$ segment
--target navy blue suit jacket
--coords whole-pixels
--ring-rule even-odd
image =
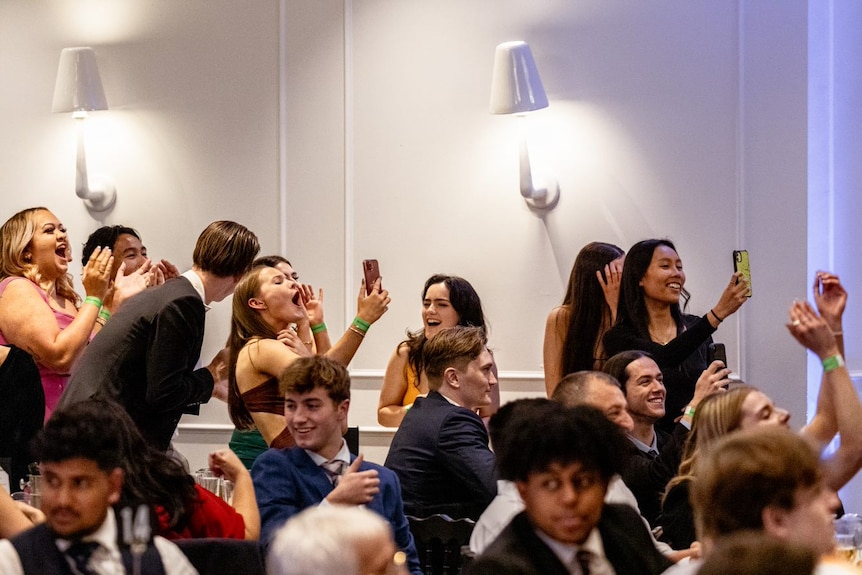
[[[103,397],[117,401],[126,409],[146,439],[159,450],[166,450],[183,413],[210,399],[213,388],[213,378],[206,368],[195,369],[203,345],[205,304],[188,279],[181,277],[144,291],[127,301],[90,343],[73,370],[72,376],[58,404],[58,408],[94,397]]]
[[[385,466],[395,471],[401,482],[406,513],[421,517],[443,512],[453,517],[469,517],[476,520],[496,495],[496,481],[495,456],[490,449],[487,431],[480,417],[471,410],[453,405],[437,392],[431,391],[426,398],[418,398],[405,416],[391,443]]]
[[[289,518],[306,508],[317,505],[334,489],[323,468],[317,466],[305,450],[298,447],[288,449],[269,449],[257,458],[251,471],[261,518],[261,541],[266,550],[277,531]],[[415,544],[404,512],[399,482],[397,476],[389,470],[376,464],[363,461],[359,471],[378,470],[381,490],[366,507],[382,516],[392,525],[396,543],[407,555],[410,572],[418,575],[422,574]],[[356,456],[351,455],[352,462]]]

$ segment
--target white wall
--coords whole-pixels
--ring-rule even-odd
[[[734,2],[563,0],[437,0],[288,0],[259,2],[128,0],[124,3],[8,0],[0,5],[0,106],[11,111],[0,139],[0,181],[6,215],[26,206],[46,203],[67,223],[76,244],[98,225],[72,194],[74,134],[70,119],[49,112],[59,49],[91,44],[97,52],[111,111],[93,115],[88,145],[91,168],[116,178],[120,200],[104,222],[132,224],[141,230],[152,253],[188,266],[194,237],[213,218],[234,218],[258,231],[265,252],[283,251],[304,279],[324,288],[328,323],[334,335],[354,316],[361,258],[376,257],[394,301],[354,359],[352,424],[374,427],[377,390],[387,359],[406,329],[419,327],[419,289],[434,272],[461,274],[477,287],[491,322],[504,399],[542,393],[541,340],[545,314],[560,301],[573,257],[586,242],[603,239],[626,247],[646,237],[671,237],[678,245],[688,276],[692,313],[704,313],[715,303],[732,271],[730,252],[740,247],[751,250],[756,295],[740,314],[724,323],[715,338],[728,344],[731,367],[794,412],[797,425],[806,420],[806,355],[782,327],[792,297],[806,297],[812,269],[833,266],[858,287],[860,270],[843,246],[855,236],[853,195],[861,177],[851,155],[858,152],[858,36],[851,32],[859,10],[847,0]],[[487,112],[494,45],[515,38],[530,42],[552,106],[530,116],[533,159],[560,181],[562,201],[544,220],[529,212],[518,195],[516,122]],[[205,448],[225,441],[228,427],[224,404],[213,404],[198,418],[184,419],[179,444],[199,466]],[[812,247],[811,173],[824,173],[845,193],[830,203],[829,241]],[[827,92],[843,94],[842,103],[815,115],[821,92],[808,92],[823,52],[838,72],[826,76]],[[812,163],[809,116],[823,117],[829,150],[825,169]],[[205,359],[225,340],[229,310],[222,304],[209,315]],[[364,435],[370,459],[383,459],[386,434]]]

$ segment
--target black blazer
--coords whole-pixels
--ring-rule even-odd
[[[422,517],[437,513],[444,513],[454,517],[468,517],[476,519],[496,495],[495,455],[490,451],[487,431],[480,417],[471,410],[451,404],[440,393],[431,391],[426,398],[418,398],[405,416],[392,441],[385,464],[397,474],[401,482],[405,511],[408,515]]]
[[[537,535],[525,512],[520,512],[486,550],[470,563],[466,571],[466,575],[568,575],[569,571],[554,553]],[[639,515],[630,506],[615,504],[605,504],[598,527],[607,558],[618,575],[658,575],[674,563],[657,551]]]
[[[625,460],[621,474],[623,481],[632,492],[637,500],[641,514],[653,527],[657,527],[661,508],[661,501],[669,481],[677,474],[681,460],[682,451],[690,430],[683,425],[677,422],[672,435],[656,429],[659,457],[652,459],[631,442]]]
[[[105,397],[119,402],[129,413],[146,439],[157,449],[166,450],[181,416],[188,408],[210,400],[213,388],[213,378],[206,368],[195,370],[203,344],[205,303],[187,279],[181,276],[155,288],[148,289],[127,301],[89,345],[75,367],[68,385],[61,398],[57,408],[93,397]]]

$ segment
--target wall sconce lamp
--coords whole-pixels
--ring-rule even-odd
[[[513,114],[519,117],[521,128],[520,155],[520,191],[525,200],[533,210],[549,210],[555,207],[559,199],[559,188],[556,180],[552,178],[538,179],[533,177],[527,142],[526,113],[548,107],[548,100],[529,46],[526,42],[520,41],[500,43],[496,48],[492,80],[490,110],[492,114]]]
[[[108,211],[116,201],[116,191],[113,182],[107,177],[95,175],[88,179],[85,149],[84,121],[89,111],[107,110],[108,108],[97,65],[94,51],[88,47],[64,48],[61,53],[54,93],[52,111],[56,113],[66,113],[71,112],[77,124],[76,195],[81,198],[89,209],[96,212]]]

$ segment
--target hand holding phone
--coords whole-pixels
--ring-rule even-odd
[[[752,287],[749,254],[747,250],[733,250],[734,267],[734,271],[739,272],[746,281],[748,285],[747,297],[752,297],[753,292]]]
[[[726,368],[727,366],[726,346],[722,343],[712,343],[708,345],[707,358],[707,366],[711,365],[713,361],[721,361]]]
[[[362,262],[366,291],[366,295],[370,295],[373,289],[375,283],[380,276],[378,261],[375,259],[367,259]]]

